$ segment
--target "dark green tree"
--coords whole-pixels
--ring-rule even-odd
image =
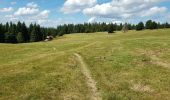
[[[151,29],[158,29],[158,24],[154,21],[153,20]]]
[[[25,42],[24,35],[24,34],[20,32],[18,33],[16,39],[17,37],[17,42],[20,43],[24,43]]]
[[[4,43],[5,41],[5,36],[3,26],[4,25],[0,24],[0,43]]]
[[[36,30],[35,26],[32,30],[31,34],[30,35],[30,42],[37,42],[38,40],[38,33],[37,35]]]
[[[7,22],[5,26],[5,32],[8,32],[9,30],[9,23]]]
[[[29,42],[30,38],[30,33],[29,35],[28,30],[24,22],[21,24],[21,33],[23,33],[24,39],[23,37],[24,41],[25,42]]]
[[[113,25],[112,23],[108,25],[108,33],[113,33],[115,30],[114,23]]]
[[[0,43],[4,43],[5,41],[5,34],[4,33],[0,33]]]
[[[37,25],[35,29],[37,34],[38,41],[42,41],[43,39],[43,33],[41,31],[40,25]]]
[[[136,30],[143,30],[144,28],[144,23],[143,22],[139,22],[137,26],[136,25]]]
[[[164,28],[170,28],[170,25],[167,21],[164,25]]]
[[[16,37],[13,33],[7,32],[5,34],[5,42],[8,43],[17,43],[17,41]]]
[[[30,35],[34,27],[32,23],[29,25],[28,32]]]
[[[8,32],[12,34],[12,35],[16,35],[17,33],[17,27],[15,23],[14,25],[11,21],[10,24],[10,26]]]
[[[147,28],[145,29],[152,29],[152,20],[148,20],[146,23],[145,27]]]
[[[19,21],[17,24],[17,33],[22,32],[22,23]]]

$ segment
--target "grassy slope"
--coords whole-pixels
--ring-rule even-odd
[[[80,99],[88,100],[90,93],[85,81],[86,81],[82,73],[81,73],[79,64],[77,63],[73,54],[74,52],[81,54],[84,59],[88,65],[93,77],[97,82],[97,86],[102,95],[104,100],[111,99],[153,99],[158,100],[160,99],[165,100],[170,98],[170,68],[164,66],[164,64],[169,65],[170,63],[170,29],[165,30],[152,30],[154,31],[147,30],[139,32],[134,31],[130,31],[127,33],[118,33],[111,35],[105,33],[87,34],[77,34],[67,35],[50,42],[46,42],[23,44],[0,44],[0,99],[12,99],[16,100],[21,99],[21,100],[26,99],[69,99],[71,98],[79,100]],[[153,57],[155,57],[160,60],[154,60]]]

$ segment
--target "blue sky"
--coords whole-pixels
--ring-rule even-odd
[[[170,0],[0,0],[0,23],[4,23],[8,21],[12,21],[15,22],[20,21],[24,21],[28,24],[36,22],[42,26],[52,27],[56,27],[58,25],[63,24],[74,23],[74,24],[78,23],[91,22],[89,23],[98,22],[105,22],[109,23],[111,22],[115,23],[128,22],[133,23],[137,23],[140,21],[145,21],[149,19],[156,20],[154,21],[166,22],[166,21],[170,22]]]

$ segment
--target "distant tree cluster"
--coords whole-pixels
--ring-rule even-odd
[[[32,42],[36,42],[44,40],[47,35],[51,35],[56,36],[57,34],[57,29],[51,28],[43,28],[39,26],[41,25],[34,24],[30,24],[29,27],[26,26],[24,22],[23,23],[19,22],[16,24],[15,24],[11,22],[9,24],[8,21],[5,25],[1,24],[0,25],[0,43],[23,43]]]
[[[1,24],[0,25],[0,43],[23,43],[32,42],[36,42],[40,41],[45,40],[46,37],[50,35],[51,36],[55,37],[56,36],[63,36],[64,34],[79,33],[88,33],[99,32],[103,32],[114,33],[114,31],[121,31],[124,27],[126,24],[126,28],[129,30],[135,30],[152,29],[170,28],[170,24],[169,23],[165,23],[161,24],[151,20],[149,20],[144,24],[143,22],[139,22],[137,25],[125,23],[125,24],[116,24],[111,23],[107,24],[108,23],[93,23],[75,24],[67,24],[61,25],[56,28],[48,28],[40,27],[40,25],[36,24],[31,24],[27,27],[23,21],[23,23],[19,22],[17,24],[11,23],[13,22],[8,23],[8,21],[5,25]]]
[[[121,31],[123,27],[123,26],[122,22],[121,24],[118,24],[114,23],[116,24],[110,23],[109,24],[103,23],[86,23],[82,24],[78,24],[74,25],[75,24],[62,25],[58,26],[58,27],[57,29],[60,35],[74,33],[87,33],[100,32],[104,32],[113,33],[115,31]],[[131,24],[127,24],[128,29],[130,30],[135,29],[136,26]]]
[[[57,31],[60,33],[57,33],[61,36],[65,34],[76,33],[86,33],[101,32],[105,32],[107,31],[109,33],[113,33],[115,31],[120,31],[124,28],[125,28],[124,26],[126,25],[126,28],[129,30],[137,30],[137,31],[145,29],[157,29],[166,28],[170,28],[170,24],[166,23],[161,24],[151,20],[149,20],[144,24],[143,22],[139,22],[137,25],[133,24],[126,23],[124,24],[120,23],[122,24],[111,23],[107,24],[105,23],[89,23],[79,24],[73,25],[75,24],[62,25],[58,26]]]
[[[150,29],[152,30],[153,29],[159,29],[166,28],[170,28],[170,24],[166,22],[167,23],[160,24],[158,21],[158,23],[154,21],[150,20],[148,20],[145,24],[145,26],[143,22],[139,22],[136,26],[136,30]]]

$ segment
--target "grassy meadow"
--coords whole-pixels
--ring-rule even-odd
[[[89,100],[91,94],[84,75],[82,74],[80,65],[75,58],[74,53],[77,53],[81,55],[91,73],[92,78],[96,81],[96,85],[98,90],[101,94],[103,100],[170,100],[170,29],[158,30],[130,31],[126,33],[118,32],[112,34],[102,33],[82,33],[65,35],[49,42],[28,43],[20,44],[0,44],[0,100]]]

